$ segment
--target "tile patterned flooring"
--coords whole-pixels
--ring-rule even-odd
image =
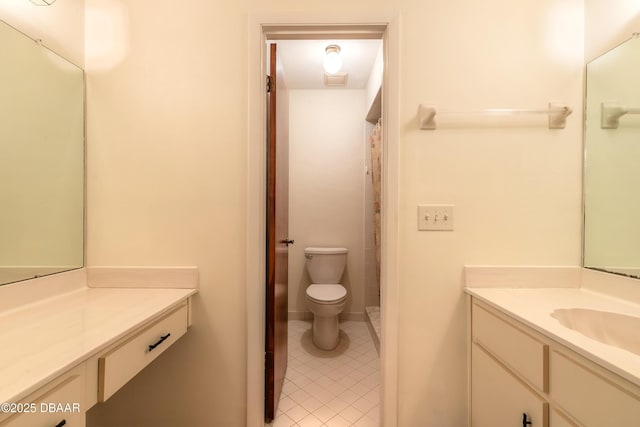
[[[378,427],[380,423],[380,413],[379,358],[366,323],[362,321],[340,321],[341,342],[334,351],[319,350],[313,345],[311,331],[312,321],[290,320],[288,324],[289,330],[288,366],[282,394],[275,418],[272,423],[266,425],[272,427],[287,427],[291,426],[310,427],[345,427],[349,426],[366,427]]]

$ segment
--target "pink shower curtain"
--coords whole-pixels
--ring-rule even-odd
[[[371,149],[371,170],[373,193],[374,224],[375,234],[376,260],[376,271],[378,287],[378,295],[380,292],[380,270],[381,248],[381,217],[380,213],[381,201],[381,173],[382,133],[382,128],[381,119],[379,119],[377,124],[373,130],[370,137]]]

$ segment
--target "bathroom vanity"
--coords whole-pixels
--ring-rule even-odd
[[[183,288],[171,288],[173,279],[162,282],[162,274],[157,275],[159,287],[142,287],[138,276],[123,282],[133,287],[116,287],[104,278],[96,280],[97,287],[82,285],[86,269],[56,275],[55,281],[62,282],[66,279],[79,285],[69,285],[65,292],[55,293],[37,301],[8,308],[6,302],[0,311],[0,337],[3,347],[0,357],[0,427],[40,427],[85,426],[85,412],[93,406],[105,401],[185,334],[191,323],[191,296],[197,292],[197,283],[188,284]],[[9,289],[2,289],[3,296],[19,301],[23,292],[33,293],[32,285],[20,284],[27,289],[16,293]],[[193,269],[189,269],[186,276],[193,276]],[[55,283],[46,286],[55,288]]]
[[[632,352],[624,341],[637,339],[638,327],[625,337],[608,332],[599,333],[607,328],[627,328],[634,325],[619,325],[615,316],[622,316],[628,320],[640,322],[640,305],[634,304],[578,287],[550,288],[479,288],[467,287],[469,326],[469,389],[471,406],[469,426],[529,426],[552,427],[585,426],[603,427],[637,425],[640,418],[640,352]]]

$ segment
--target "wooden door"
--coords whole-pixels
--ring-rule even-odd
[[[267,204],[267,237],[266,344],[265,355],[266,359],[265,378],[265,417],[268,422],[273,419],[276,411],[284,380],[287,366],[287,345],[288,287],[288,246],[293,243],[288,235],[288,95],[281,70],[277,62],[276,44],[270,44],[269,69],[268,115]]]

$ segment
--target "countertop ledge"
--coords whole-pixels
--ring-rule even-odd
[[[92,288],[85,287],[0,312],[0,342],[5,343],[0,354],[0,402],[18,402],[26,396],[75,366],[91,358],[136,329],[166,313],[196,293],[197,289],[105,288]]]
[[[535,289],[517,288],[474,288],[466,287],[465,292],[528,326],[552,340],[564,345],[586,358],[623,377],[640,387],[640,356],[628,351],[596,341],[562,325],[550,315],[555,309],[566,308],[583,308],[606,311],[640,317],[640,305],[594,291],[581,288],[539,288]]]

